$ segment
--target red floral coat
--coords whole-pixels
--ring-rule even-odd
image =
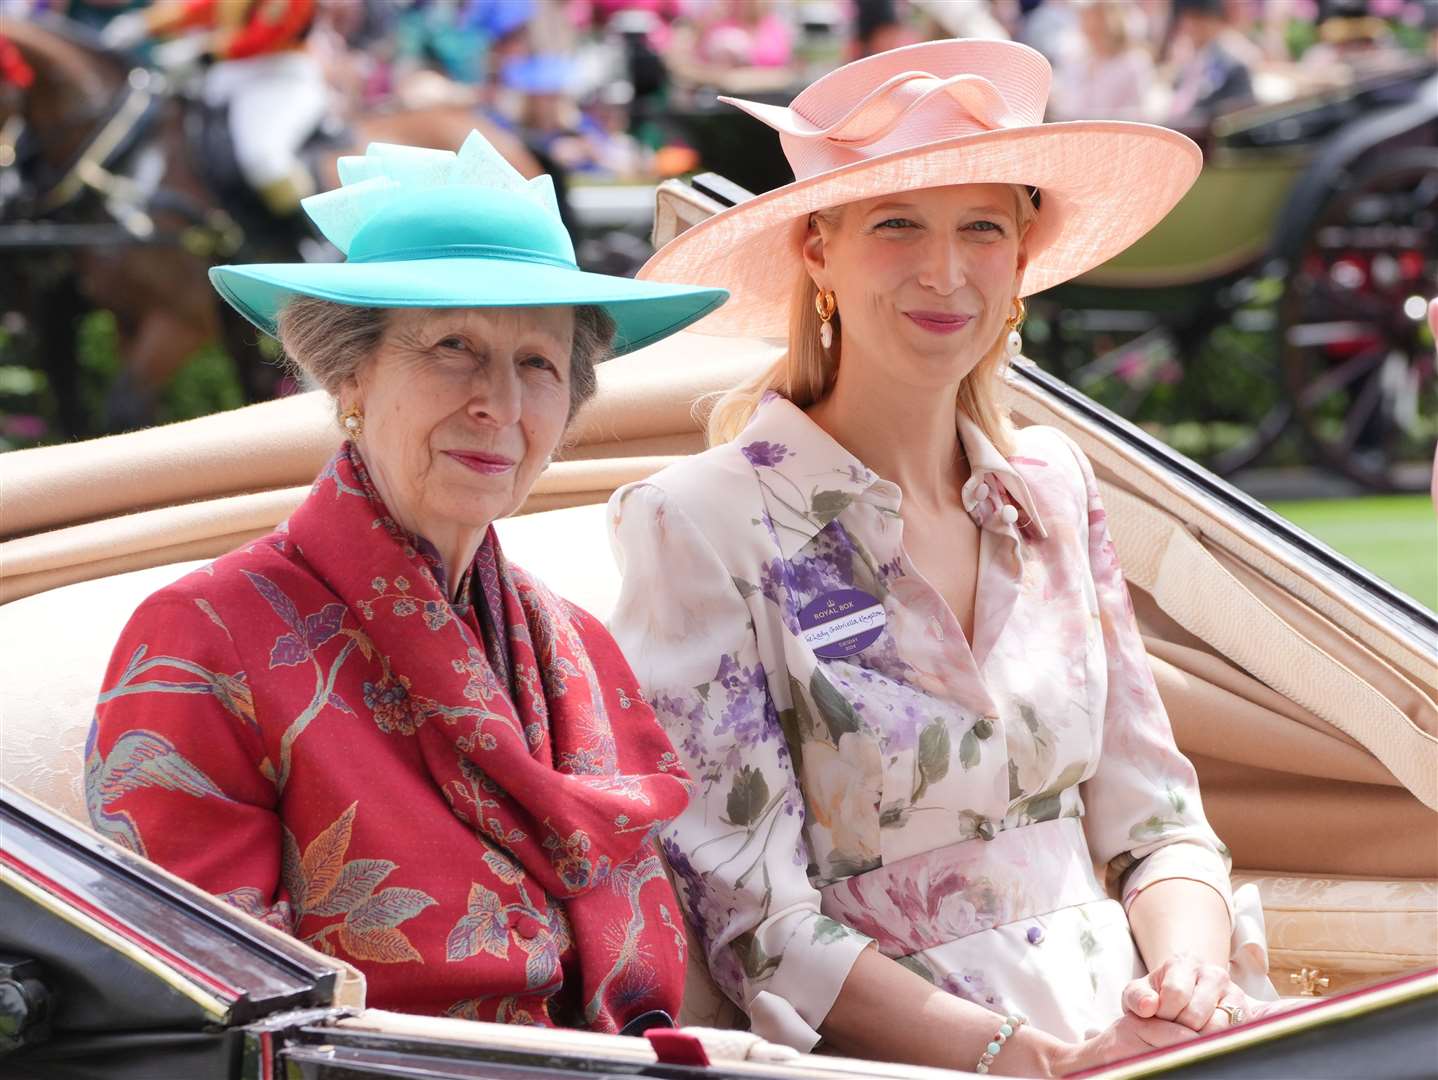
[[[286,526],[151,595],[124,629],[107,673],[87,754],[86,794],[95,828],[202,887],[364,970],[371,1006],[414,1012],[614,1031],[651,1008],[678,1012],[686,961],[681,917],[654,846],[653,834],[686,805],[689,781],[609,634],[591,615],[557,598],[503,558],[491,532],[477,556],[463,606],[450,605],[439,560],[390,518],[353,449],[334,460]]]

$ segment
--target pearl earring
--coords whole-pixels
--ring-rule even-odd
[[[1023,344],[1019,329],[1025,318],[1026,308],[1023,299],[1015,297],[1012,302],[1012,311],[1006,322],[1008,332],[1005,342],[1005,352],[1007,359],[1012,360],[1022,352]]]
[[[815,307],[820,319],[819,335],[820,343],[826,351],[832,347],[833,329],[831,321],[836,309],[836,298],[833,291],[821,289],[815,296]]]
[[[358,438],[363,433],[363,410],[357,406],[353,406],[341,412],[340,419],[343,427],[348,437],[352,439]]]

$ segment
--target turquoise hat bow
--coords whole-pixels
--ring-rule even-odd
[[[572,242],[561,221],[550,176],[526,180],[477,132],[472,132],[458,153],[387,144],[370,144],[364,156],[339,159],[340,188],[304,199],[303,206],[318,228],[347,258],[342,262],[233,265],[211,268],[210,279],[222,296],[262,331],[275,336],[278,313],[292,298],[303,295],[366,308],[593,305],[603,308],[615,322],[614,353],[629,352],[678,331],[719,306],[728,296],[727,290],[647,282],[581,271],[576,264]]]

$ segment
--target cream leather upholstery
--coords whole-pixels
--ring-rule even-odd
[[[88,822],[83,793],[84,747],[109,656],[123,627],[141,600],[202,564],[203,560],[161,566],[81,583],[30,597],[0,607],[0,637],[6,644],[0,655],[0,781],[84,824]]]
[[[1232,874],[1235,887],[1252,881],[1263,898],[1272,980],[1282,995],[1299,993],[1301,981],[1293,977],[1304,968],[1319,970],[1328,981],[1322,992],[1331,995],[1400,971],[1432,967],[1432,945],[1438,933],[1438,882],[1427,880],[1394,881],[1352,877],[1313,877],[1241,871]]]

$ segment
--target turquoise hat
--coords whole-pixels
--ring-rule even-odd
[[[613,351],[620,355],[670,335],[707,314],[728,299],[727,290],[639,281],[581,271],[576,264],[572,242],[560,219],[551,178],[524,179],[478,132],[472,132],[458,153],[386,144],[370,144],[364,156],[339,159],[340,188],[304,199],[303,206],[320,230],[346,257],[345,262],[232,265],[211,268],[210,280],[225,299],[262,331],[276,336],[278,312],[294,297],[307,296],[365,308],[593,305],[603,308],[616,323]]]

